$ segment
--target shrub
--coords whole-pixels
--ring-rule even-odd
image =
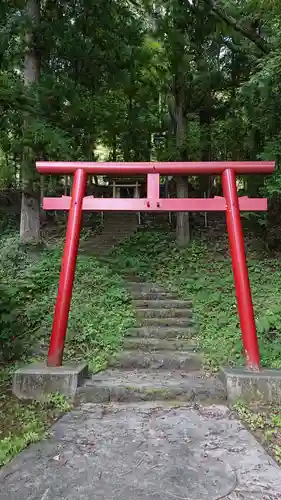
[[[23,353],[24,348],[22,340],[22,337],[24,329],[22,319],[17,308],[17,302],[16,300],[17,290],[8,288],[2,284],[0,284],[0,361],[3,362],[12,361],[20,358]]]

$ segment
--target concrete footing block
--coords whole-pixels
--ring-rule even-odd
[[[254,372],[241,368],[226,368],[221,371],[221,378],[226,386],[227,398],[230,405],[231,405],[240,400],[244,401],[248,403],[254,402],[261,403],[270,403],[281,404],[281,370],[272,370],[268,369],[258,372]]]
[[[59,393],[73,400],[75,397],[78,387],[82,385],[83,381],[87,376],[88,370],[86,364],[71,364],[60,367],[49,367],[44,364],[35,363],[21,368],[14,373],[12,392],[18,399],[37,400],[44,401],[48,395],[55,393]]]

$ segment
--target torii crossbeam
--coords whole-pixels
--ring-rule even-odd
[[[73,187],[71,196],[64,196],[60,198],[43,198],[43,208],[47,210],[69,210],[69,214],[63,258],[47,363],[51,366],[61,366],[68,321],[79,241],[82,215],[82,210],[95,211],[172,211],[187,212],[226,211],[226,216],[239,316],[247,368],[251,370],[259,370],[260,360],[257,336],[244,244],[244,239],[240,215],[240,211],[267,211],[267,199],[252,199],[245,197],[238,198],[236,182],[236,174],[271,174],[274,170],[274,162],[186,162],[106,163],[84,162],[39,162],[35,165],[40,174],[74,175]],[[223,197],[216,197],[211,199],[178,198],[180,199],[160,198],[160,175],[222,175]],[[95,198],[91,196],[85,196],[87,175],[147,175],[147,197],[143,199],[122,199]]]

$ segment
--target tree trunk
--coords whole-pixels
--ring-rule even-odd
[[[190,241],[191,237],[190,232],[190,227],[189,212],[178,212],[177,217],[176,236],[178,245],[183,247],[187,245]],[[177,187],[177,198],[188,198],[188,177],[177,177],[176,185]]]
[[[230,117],[232,121],[232,129],[234,132],[234,136],[231,142],[231,157],[232,161],[236,161],[240,159],[241,147],[239,142],[240,128],[240,116],[237,121],[236,117],[237,113],[237,92],[236,92],[240,85],[240,67],[236,60],[236,55],[233,51],[231,61],[231,88],[230,111]],[[237,136],[235,135],[237,131]]]
[[[183,156],[185,137],[184,103],[184,94],[185,90],[184,81],[184,75],[182,72],[178,77],[175,87],[178,91],[177,95],[175,97],[175,110],[176,132],[176,143],[179,160],[184,160]],[[179,246],[184,246],[188,244],[191,238],[189,212],[177,212],[176,236],[177,242]],[[188,177],[178,176],[176,179],[177,198],[188,198]]]
[[[29,152],[25,152],[24,155],[22,169],[22,202],[21,209],[20,238],[21,242],[27,242],[38,243],[40,239],[40,188],[39,181],[35,182],[35,168],[33,155]],[[40,71],[40,60],[36,53],[35,38],[34,34],[38,29],[40,21],[40,0],[27,0],[26,5],[26,14],[31,26],[26,34],[26,49],[24,61],[24,82],[27,87],[38,84]],[[25,127],[29,126],[28,117],[25,121]]]
[[[125,143],[124,141],[123,149],[124,161],[127,162],[131,161],[131,157],[132,137],[132,114],[133,104],[131,96],[128,97],[127,116],[127,131],[125,137]]]
[[[116,162],[117,160],[117,135],[115,132],[113,136],[112,147],[112,161]]]
[[[201,161],[208,162],[212,160],[212,149],[211,128],[212,106],[212,98],[210,89],[206,89],[206,94],[201,104],[201,108],[199,113],[200,125],[200,135],[201,157]],[[207,198],[210,189],[211,183],[211,176],[207,175],[199,175],[199,181],[201,196],[206,192]]]

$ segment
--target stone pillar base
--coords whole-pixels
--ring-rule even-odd
[[[71,364],[60,367],[49,367],[44,364],[35,363],[19,369],[15,372],[13,380],[13,386],[12,390],[14,395],[20,399],[35,400],[44,401],[48,395],[55,393],[59,393],[73,400],[75,397],[77,389],[82,383],[87,376],[87,365],[83,364],[73,365]]]
[[[221,371],[221,378],[225,384],[227,392],[227,398],[230,405],[232,405],[239,400],[249,403],[253,402],[268,403],[276,403],[276,405],[281,404],[281,370],[272,370],[268,369],[258,372],[254,372],[241,368],[226,368]]]

